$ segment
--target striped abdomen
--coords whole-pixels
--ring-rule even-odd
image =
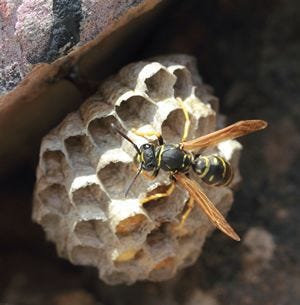
[[[194,161],[192,165],[194,171],[201,177],[204,182],[208,184],[217,186],[222,185],[228,185],[232,181],[233,175],[232,169],[229,163],[219,156],[215,155],[210,155],[208,156],[197,156]]]

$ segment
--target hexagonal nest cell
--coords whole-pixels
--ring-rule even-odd
[[[144,221],[148,220],[147,219],[145,215],[141,214],[136,214],[133,216],[127,217],[127,218],[119,222],[116,228],[116,235],[120,238],[123,236],[128,236],[135,233],[139,234],[139,232],[143,226]]]
[[[146,210],[150,218],[154,221],[160,224],[169,221],[174,221],[177,215],[179,215],[184,208],[186,201],[188,197],[187,193],[182,190],[177,186],[174,191],[168,197],[164,198],[155,199],[147,202],[143,204],[144,209]],[[147,196],[156,195],[154,194],[164,193],[170,188],[170,184],[166,185],[165,184],[161,184],[146,194]]]
[[[124,182],[129,181],[133,175],[133,171],[131,169],[131,165],[123,162],[110,162],[103,168],[99,170],[98,175],[98,179],[99,179],[111,198],[124,198]]]
[[[187,220],[183,231],[177,230],[189,196],[187,192],[177,185],[169,197],[153,200],[142,205],[140,200],[149,195],[160,193],[167,189],[171,182],[167,173],[161,171],[155,180],[150,180],[141,175],[136,181],[126,199],[124,193],[126,188],[136,173],[132,162],[136,153],[132,146],[111,128],[112,122],[140,146],[148,140],[132,133],[131,128],[143,129],[151,126],[165,137],[166,142],[175,143],[180,142],[185,120],[178,98],[182,99],[191,121],[189,138],[195,138],[201,134],[213,131],[218,115],[213,106],[208,101],[216,101],[197,73],[194,58],[184,55],[173,55],[131,64],[125,67],[115,76],[100,84],[97,93],[86,101],[77,112],[70,115],[55,129],[48,134],[42,144],[33,204],[33,219],[44,227],[48,238],[55,242],[59,254],[76,264],[94,266],[99,269],[99,278],[110,284],[125,283],[129,284],[141,280],[161,281],[173,277],[178,270],[192,264],[200,254],[203,242],[214,228],[196,205]],[[228,211],[232,202],[232,196],[224,195],[232,191],[228,188],[211,188],[206,188],[207,194],[222,211]],[[233,141],[225,147],[229,162],[234,155],[234,163],[236,167],[240,147]],[[222,152],[222,144],[218,149]]]
[[[121,141],[120,137],[115,134],[110,128],[111,124],[119,125],[118,124],[116,118],[112,115],[108,115],[108,116],[101,118],[96,118],[92,120],[89,124],[88,129],[90,137],[101,152],[105,152],[110,149],[116,148],[121,146]]]
[[[155,101],[159,101],[167,98],[170,97],[170,98],[174,96],[174,89],[173,87],[176,81],[176,78],[170,73],[165,69],[159,69],[156,73],[150,76],[149,78],[145,79],[146,91],[147,95],[152,99]]]
[[[65,161],[65,155],[60,151],[48,151],[44,152],[43,157],[45,168],[45,174],[46,176],[55,178],[61,182],[64,178],[63,167],[65,167],[66,166]]]
[[[157,111],[157,106],[151,101],[142,96],[134,95],[125,100],[122,101],[119,106],[116,106],[116,112],[122,121],[128,129],[133,128],[138,128],[146,124],[151,124],[156,111]]]
[[[169,113],[167,117],[164,121],[161,128],[162,130],[162,135],[166,142],[169,143],[180,143],[181,141],[182,133],[184,126],[185,120],[184,115],[181,109],[175,109]],[[176,124],[173,123],[176,122]]]
[[[191,95],[193,89],[192,88],[192,80],[191,73],[185,68],[175,68],[173,72],[176,77],[176,81],[174,85],[174,96],[177,97],[181,97],[182,99],[186,99],[187,97]]]

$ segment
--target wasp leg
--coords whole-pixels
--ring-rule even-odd
[[[164,142],[162,136],[159,132],[155,131],[154,129],[146,132],[139,131],[134,128],[132,128],[131,131],[135,134],[137,135],[145,138],[153,136],[157,137],[159,144],[159,145],[163,145]]]
[[[143,205],[148,202],[154,200],[161,199],[159,198],[167,197],[171,195],[175,188],[175,182],[173,181],[169,187],[166,192],[162,193],[159,193],[152,195],[146,197],[141,200],[140,199],[140,204]]]
[[[157,177],[159,170],[160,169],[156,169],[155,171],[154,169],[154,172],[150,174],[145,171],[142,170],[141,174],[146,178],[149,180],[153,180]],[[132,167],[133,171],[137,172],[138,168],[137,167],[133,162]]]
[[[182,229],[184,225],[184,224],[191,212],[194,207],[194,198],[190,197],[187,203],[187,208],[185,212],[184,213],[181,218],[180,223],[178,226],[178,229]]]
[[[183,112],[185,119],[185,123],[182,138],[181,142],[187,141],[186,140],[188,136],[190,125],[190,121],[188,112],[181,98],[177,97],[177,100]]]

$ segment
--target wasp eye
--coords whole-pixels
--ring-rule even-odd
[[[151,147],[151,145],[149,144],[145,144],[143,145],[144,149],[147,149]]]

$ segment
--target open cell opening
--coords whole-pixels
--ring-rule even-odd
[[[98,177],[104,187],[109,194],[113,198],[123,198],[125,194],[125,190],[135,174],[134,170],[132,168],[132,163],[115,162],[117,163],[111,162],[103,168],[98,171]],[[128,198],[132,197],[136,197],[139,193],[139,185],[141,184],[140,179],[137,179],[135,183],[132,187],[128,195]]]
[[[100,239],[97,233],[97,223],[102,221],[96,220],[83,220],[77,223],[75,228],[74,233],[79,240],[84,245],[92,247],[98,247],[102,245],[103,243]]]
[[[142,126],[147,124],[151,124],[154,116],[157,110],[157,106],[141,96],[135,95],[137,96],[132,96],[126,100],[122,101],[120,105],[116,107],[116,112],[122,121],[124,122],[128,129],[134,128],[138,128]]]
[[[168,257],[166,258],[155,265],[154,270],[169,269],[173,269],[173,268],[175,265],[175,261],[174,257]]]
[[[147,202],[143,204],[144,209],[145,209],[150,217],[150,218],[163,221],[167,216],[169,212],[168,211],[169,207],[167,205],[167,197],[162,197],[164,198],[155,199]],[[160,193],[164,193],[168,190],[168,186],[166,185],[161,185],[156,188],[150,192],[147,193],[145,197],[151,196]]]
[[[81,246],[76,246],[72,249],[71,254],[71,258],[73,263],[80,265],[88,265],[97,266],[99,261],[101,260],[101,254],[103,250],[96,248],[85,246],[79,245]]]
[[[166,228],[168,223],[164,223],[158,228],[149,233],[146,240],[147,245],[153,250],[157,249],[155,250],[163,249],[165,244],[169,241],[169,238],[166,232]]]
[[[135,264],[142,259],[145,254],[143,250],[144,249],[135,250],[137,249],[133,249],[124,252],[119,255],[114,262],[115,267],[119,268],[121,267],[125,268],[127,267],[134,262]]]
[[[167,257],[155,265],[153,269],[150,273],[149,276],[150,280],[157,281],[157,280],[161,281],[162,280],[171,278],[174,274],[176,265],[176,262],[174,257]]]
[[[60,151],[49,151],[49,150],[44,152],[43,157],[44,162],[45,166],[45,176],[52,177],[57,179],[57,181],[62,181],[64,178],[64,174],[63,172],[66,165],[65,155]]]
[[[91,184],[77,190],[73,192],[72,198],[74,203],[77,207],[83,206],[87,206],[95,208],[99,207],[100,208],[105,211],[107,208],[108,202],[109,200],[106,194],[101,190],[99,185],[97,184]]]
[[[144,227],[145,227],[147,223],[147,219],[145,215],[141,214],[137,214],[137,215],[132,216],[125,219],[119,222],[119,223],[116,227],[116,235],[120,238],[128,236],[134,234],[140,234]]]
[[[169,98],[173,96],[174,92],[173,86],[174,86],[176,80],[174,76],[168,72],[163,69],[160,69],[159,71],[152,76],[146,79],[145,82],[147,89],[146,93],[147,93],[150,98],[155,101],[158,101],[163,100]]]
[[[69,211],[71,207],[67,192],[63,186],[59,184],[52,184],[42,191],[39,194],[40,199],[45,206],[51,211],[58,214],[67,214]]]
[[[143,204],[144,209],[146,210],[150,218],[161,223],[164,222],[173,221],[176,217],[181,211],[183,207],[184,203],[184,195],[179,188],[175,188],[173,192],[168,196],[157,199],[152,200],[147,202]],[[145,197],[157,194],[164,193],[169,189],[170,185],[161,185],[151,191],[147,193]]]
[[[66,139],[65,142],[65,146],[67,151],[73,167],[78,168],[92,167],[90,161],[87,156],[85,148],[86,143],[89,141],[87,136],[83,135],[80,135],[76,136],[72,136]]]
[[[215,126],[215,117],[213,114],[209,114],[209,115],[205,117],[201,117],[197,122],[197,125],[193,132],[195,138],[205,135],[206,135],[214,131],[211,127]]]
[[[109,224],[107,221],[103,221],[97,220],[94,224],[94,228],[96,232],[99,239],[105,244],[110,244],[114,242],[115,238],[115,234],[113,233]]]
[[[183,100],[189,96],[190,96],[192,89],[192,78],[190,72],[186,69],[177,69],[173,72],[176,77],[176,81],[174,85],[174,96],[182,98]]]
[[[171,255],[174,251],[175,244],[174,243],[173,238],[168,230],[169,222],[163,222],[159,227],[148,234],[146,239],[146,243],[147,249],[148,251],[155,260],[155,261],[160,260],[161,260],[166,257]]]
[[[185,119],[182,109],[176,109],[172,111],[171,111],[162,125],[162,135],[165,140],[166,143],[180,143],[181,141],[184,129]]]
[[[112,115],[109,115],[109,116],[101,118],[97,118],[90,122],[88,128],[88,130],[94,142],[97,146],[101,152],[104,152],[108,150],[108,149],[112,149],[120,147],[122,142],[122,138],[114,132],[112,131],[111,124],[113,124],[118,127],[120,127],[118,122],[116,118]]]

